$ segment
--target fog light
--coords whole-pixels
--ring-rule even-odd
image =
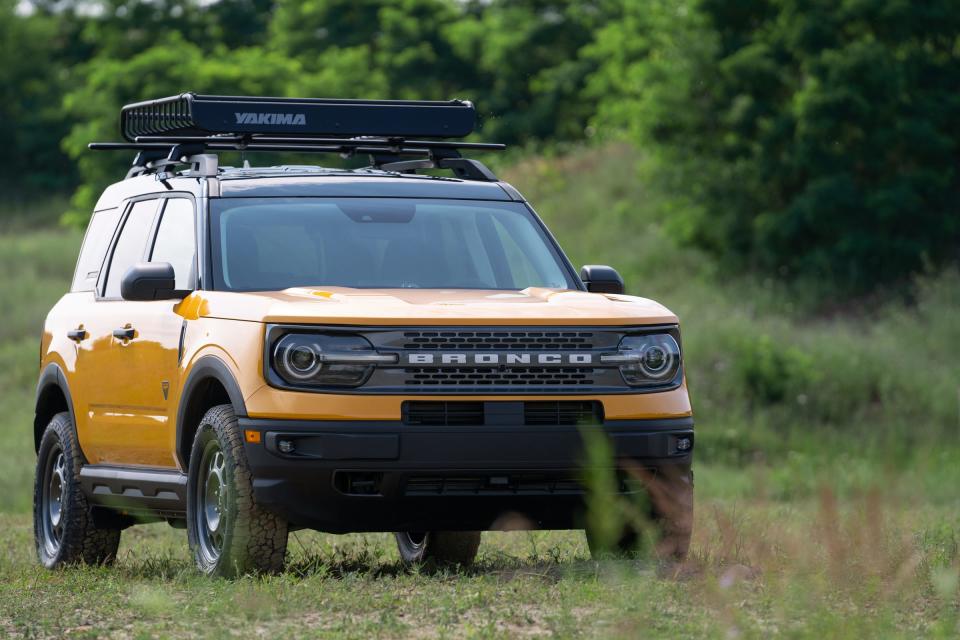
[[[688,437],[682,437],[677,439],[676,444],[676,449],[682,452],[689,451],[692,447],[692,440]]]
[[[289,440],[279,440],[277,444],[278,449],[281,453],[288,454],[295,452],[295,446],[293,441]]]

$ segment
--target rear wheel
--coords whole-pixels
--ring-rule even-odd
[[[114,562],[119,544],[121,532],[119,528],[99,528],[95,526],[88,502],[81,489],[79,478],[83,460],[72,421],[68,413],[64,412],[54,416],[43,434],[39,448],[35,479],[33,516],[35,540],[38,557],[45,567],[53,568],[81,562],[93,565],[108,564]]]
[[[471,532],[399,532],[395,534],[399,552],[404,562],[413,565],[417,565],[433,563],[437,565],[455,565],[468,566],[472,564],[476,558],[481,539],[481,531]]]
[[[191,453],[189,469],[187,522],[188,538],[198,568],[206,575],[229,577],[246,573],[273,573],[282,571],[287,544],[287,524],[283,519],[259,506],[254,499],[251,474],[245,457],[239,426],[230,405],[222,405],[211,409],[206,413],[196,434]]]

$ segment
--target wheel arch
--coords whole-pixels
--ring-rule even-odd
[[[219,357],[212,355],[205,355],[198,359],[192,367],[182,390],[177,413],[176,432],[176,455],[182,469],[187,469],[194,435],[204,414],[210,407],[222,404],[231,404],[237,417],[246,417],[245,403],[239,385],[226,363]]]
[[[74,430],[76,427],[74,407],[67,381],[62,369],[58,363],[50,363],[43,368],[39,378],[36,393],[35,403],[34,436],[35,452],[39,452],[39,446],[44,432],[51,419],[57,414],[65,411],[69,413]]]

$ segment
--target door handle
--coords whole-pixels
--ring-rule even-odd
[[[82,325],[76,329],[71,330],[67,332],[67,337],[72,340],[78,343],[86,338],[88,334]]]
[[[112,333],[114,338],[125,340],[130,340],[134,338],[136,333],[135,329],[129,326],[117,329],[114,329]]]

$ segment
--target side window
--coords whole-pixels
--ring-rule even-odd
[[[121,281],[128,268],[134,264],[143,260],[147,241],[151,229],[158,203],[158,200],[144,200],[135,203],[125,221],[113,252],[107,276],[106,286],[104,295],[108,298],[119,298]]]
[[[176,277],[176,289],[181,290],[192,290],[195,286],[195,259],[196,251],[194,213],[194,206],[191,200],[180,198],[171,198],[166,201],[150,258],[150,262],[167,262],[173,266]]]
[[[80,253],[71,289],[72,292],[91,291],[96,290],[96,285],[105,256],[116,229],[120,214],[120,210],[115,208],[95,212],[89,222]]]

